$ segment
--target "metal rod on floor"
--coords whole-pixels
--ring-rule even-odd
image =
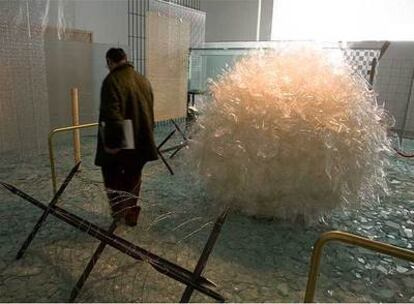
[[[169,164],[162,154],[159,150],[157,150],[160,157],[162,161],[167,168],[171,175],[174,175],[174,172]]]
[[[163,155],[163,153],[165,153],[171,151],[176,151],[169,157],[171,158],[175,156],[183,147],[187,145],[187,140],[186,136],[177,123],[172,119],[169,121],[174,125],[175,129],[169,133],[169,135],[158,145],[157,150],[160,157],[163,162],[169,171],[171,175],[174,175],[174,172],[169,164]],[[183,138],[185,142],[178,145],[161,150],[161,149],[171,138],[177,131],[178,131]]]
[[[180,151],[185,147],[187,146],[187,143],[185,143],[178,145],[175,149],[175,151],[171,154],[169,158],[171,159]]]
[[[181,129],[177,123],[173,120],[171,120],[171,121],[176,129],[177,131],[178,129],[178,131],[185,141],[186,139],[187,141],[187,138],[185,134]]]
[[[69,302],[74,302],[83,286],[93,269],[101,255],[107,244],[105,242],[101,242],[97,248],[94,253],[83,272],[72,291],[70,297]],[[112,234],[115,230],[117,226],[117,222],[114,220],[108,230],[108,233]]]
[[[226,209],[220,216],[216,221],[208,240],[198,261],[193,274],[193,280],[196,282],[201,275],[207,263],[209,257],[212,251],[220,233],[228,213],[228,209]],[[184,292],[180,301],[182,303],[188,303],[194,291],[194,287],[187,286]]]
[[[47,218],[50,212],[50,207],[52,207],[56,204],[73,177],[78,170],[80,166],[80,162],[78,162],[72,169],[67,177],[64,181],[61,186],[57,192],[53,197],[47,208],[43,213],[26,239],[19,250],[16,256],[16,259],[21,259],[24,254],[29,246],[36,235],[38,231]]]
[[[57,206],[49,207],[51,214],[75,228],[82,231],[99,240],[137,260],[144,261],[150,264],[157,271],[179,282],[192,287],[202,293],[218,301],[224,302],[224,297],[210,288],[215,287],[214,283],[204,277],[200,277],[196,283],[192,278],[192,272],[182,267],[160,257],[113,234],[112,234],[88,221],[81,218]],[[17,195],[43,210],[48,210],[47,206],[25,193],[10,184],[0,182],[1,185],[11,192]]]
[[[165,143],[175,134],[176,130],[172,130],[174,131],[171,131],[167,137],[157,146],[157,149],[160,150]]]
[[[338,241],[344,243],[361,247],[408,261],[414,262],[414,251],[413,251],[377,241],[370,240],[370,239],[344,232],[340,231],[330,231],[322,234],[316,242],[312,253],[310,269],[308,277],[304,302],[309,303],[313,302],[319,270],[321,256],[324,245],[332,241]]]
[[[173,120],[171,120],[171,121],[175,128],[180,134],[182,137],[184,141],[185,142],[182,142],[178,145],[168,148],[165,149],[161,151],[163,153],[171,151],[175,151],[170,155],[170,159],[172,158],[183,148],[187,146],[188,139],[186,135],[181,129],[177,123]]]
[[[180,149],[187,146],[187,143],[180,143],[180,144],[160,150],[161,153],[165,153],[177,150],[178,149]]]

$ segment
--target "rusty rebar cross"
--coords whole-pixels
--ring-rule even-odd
[[[227,214],[227,210],[219,217],[215,224],[194,272],[188,270],[142,248],[129,242],[121,237],[117,236],[112,233],[116,225],[112,224],[108,232],[103,229],[86,220],[79,217],[62,208],[56,206],[57,198],[54,197],[49,205],[46,205],[8,183],[0,182],[0,185],[16,195],[24,199],[39,208],[43,210],[46,215],[42,222],[43,223],[49,213],[62,221],[80,230],[101,241],[101,251],[96,258],[98,258],[104,247],[108,245],[137,260],[147,262],[157,271],[187,286],[187,287],[180,301],[189,301],[194,289],[220,302],[224,302],[224,297],[220,294],[211,288],[216,287],[215,283],[201,276],[203,270],[211,253]],[[58,197],[62,194],[64,190],[76,172],[80,164],[77,164],[65,180],[61,187],[62,190]],[[88,270],[87,276],[92,269],[96,260],[84,270]],[[82,276],[78,282],[82,280]]]
[[[24,254],[44,222],[45,222],[50,212],[50,208],[57,204],[58,200],[63,193],[73,177],[78,170],[80,166],[81,162],[78,162],[73,168],[62,184],[59,189],[53,197],[47,208],[43,213],[26,239],[19,250],[16,256],[16,259],[20,259]]]
[[[174,151],[169,157],[170,159],[174,157],[179,151],[188,145],[188,139],[184,132],[181,129],[177,123],[172,119],[169,121],[173,124],[174,128],[166,137],[157,147],[157,150],[160,157],[164,164],[165,164],[171,175],[174,175],[174,172],[169,164],[165,158],[163,154],[169,152]],[[162,149],[162,148],[171,138],[177,131],[179,131],[178,132],[182,138],[182,142],[180,144],[170,147]]]

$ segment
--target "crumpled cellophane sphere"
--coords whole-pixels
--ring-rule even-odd
[[[369,90],[367,83],[341,62],[332,62],[324,51],[311,48],[304,48],[295,50],[258,51],[242,59],[220,77],[210,88],[212,100],[206,103],[192,138],[189,153],[212,199],[212,204],[229,204],[233,209],[249,215],[295,220],[299,217],[309,222],[339,207],[356,207],[363,203],[376,203],[387,188],[385,176],[386,155],[390,150],[390,142],[387,136],[387,126],[383,123],[384,109],[378,106],[375,93]]]

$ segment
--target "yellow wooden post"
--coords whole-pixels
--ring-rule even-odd
[[[75,126],[79,126],[79,93],[77,88],[72,88],[71,90],[72,112],[72,125]],[[74,129],[73,132],[73,140],[74,156],[74,160],[75,164],[76,164],[81,161],[80,144],[80,130],[78,129]]]

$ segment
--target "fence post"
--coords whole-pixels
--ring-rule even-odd
[[[72,125],[75,126],[79,126],[79,93],[77,88],[72,88],[71,90],[72,112]],[[73,142],[74,156],[74,160],[75,164],[79,163],[81,161],[80,144],[80,130],[78,129],[74,129],[73,132]]]

